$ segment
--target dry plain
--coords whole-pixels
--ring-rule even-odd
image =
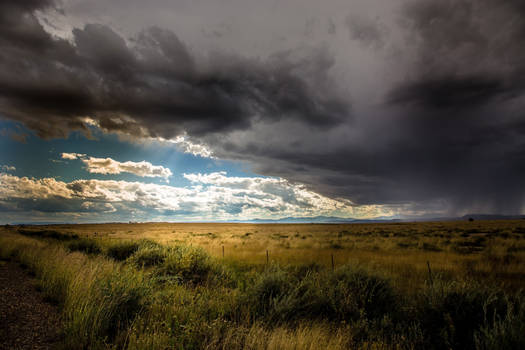
[[[149,239],[165,245],[191,245],[201,247],[214,257],[223,258],[227,260],[258,265],[266,265],[266,250],[271,262],[283,265],[303,265],[314,263],[330,267],[332,255],[336,266],[347,264],[358,264],[387,272],[399,279],[400,287],[408,287],[425,281],[428,276],[428,261],[433,272],[462,277],[466,275],[483,279],[487,278],[499,283],[525,287],[525,220],[495,220],[491,221],[468,221],[362,224],[239,224],[217,223],[164,223],[59,225],[39,226],[39,230],[54,230],[66,234],[75,234],[104,242]]]
[[[227,224],[205,223],[151,223],[20,226],[5,226],[0,229],[0,257],[19,262],[35,274],[41,291],[62,310],[65,348],[108,349],[322,349],[503,349],[523,346],[525,341],[525,299],[522,291],[525,286],[525,220],[501,220],[366,224]]]

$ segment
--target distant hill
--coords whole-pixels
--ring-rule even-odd
[[[508,215],[486,214],[469,214],[458,217],[434,217],[430,216],[420,217],[380,217],[372,219],[364,219],[348,218],[329,216],[299,217],[289,217],[278,219],[264,219],[242,220],[224,220],[180,221],[172,221],[170,222],[207,223],[233,223],[276,224],[339,224],[366,223],[381,223],[404,222],[419,222],[442,221],[466,221],[471,218],[474,220],[516,220],[525,219],[525,215]],[[14,222],[10,225],[42,225],[65,224],[76,224],[69,222]],[[147,223],[146,221],[141,223]]]
[[[467,220],[471,218],[475,220],[510,220],[525,219],[525,215],[505,215],[485,214],[468,214],[470,215],[465,215],[459,218],[460,219]]]
[[[400,222],[427,221],[466,221],[470,218],[477,220],[510,220],[525,219],[525,215],[506,215],[484,214],[470,214],[459,217],[411,217],[407,218],[389,217],[380,217],[372,219],[363,219],[347,218],[327,216],[303,217],[289,217],[278,219],[265,219],[243,220],[228,221],[228,222],[251,223],[331,223],[335,224],[354,223],[377,223]]]
[[[388,218],[364,219],[347,218],[326,216],[316,216],[314,217],[289,217],[278,219],[264,219],[242,220],[229,221],[229,222],[250,223],[367,223],[384,222],[388,222],[399,221],[399,219]]]

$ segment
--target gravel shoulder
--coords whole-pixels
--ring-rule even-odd
[[[42,294],[36,290],[34,279],[16,263],[9,261],[0,261],[0,350],[15,349],[57,349],[61,338],[61,326],[58,308],[45,301]]]

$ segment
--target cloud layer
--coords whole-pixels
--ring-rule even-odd
[[[300,9],[291,1],[279,1],[279,10],[271,12],[267,2],[252,2],[258,13],[276,14],[265,18],[279,18],[279,11],[301,15],[277,22],[258,20],[242,3],[223,9],[206,1],[196,5],[205,27],[209,18],[227,12],[237,18],[217,28],[201,28],[209,39],[199,41],[186,30],[190,42],[186,42],[172,30],[153,27],[127,36],[106,25],[96,24],[78,25],[67,15],[60,17],[72,28],[67,37],[54,37],[44,29],[41,13],[51,10],[53,1],[38,0],[0,3],[0,114],[20,121],[43,137],[65,136],[72,130],[89,131],[88,125],[138,138],[149,137],[178,140],[181,147],[192,153],[247,162],[257,173],[283,178],[329,198],[344,198],[356,204],[391,206],[416,211],[440,211],[452,215],[475,211],[515,214],[525,212],[525,90],[525,7],[520,0],[410,0],[380,1],[324,2],[304,1]],[[126,27],[145,27],[139,18],[163,19],[164,1],[154,0],[146,6],[138,4],[137,16],[122,25]],[[172,28],[190,26],[185,20],[188,9],[177,2],[174,13],[182,13]],[[104,6],[93,0],[90,11],[101,13]],[[257,32],[268,32],[276,38],[265,42]],[[199,47],[217,41],[205,54]],[[228,50],[213,50],[227,42]]]
[[[89,117],[97,121],[100,127],[109,131],[117,130],[131,135],[170,138],[187,133],[194,135],[247,128],[256,120],[294,119],[319,127],[328,127],[349,117],[349,105],[346,101],[330,93],[333,89],[326,75],[333,62],[322,50],[311,57],[297,58],[285,52],[264,61],[217,53],[204,63],[200,64],[174,32],[156,27],[148,28],[127,41],[112,29],[104,25],[90,24],[73,30],[72,42],[52,36],[46,32],[35,15],[35,10],[47,10],[54,3],[49,0],[38,0],[24,5],[2,2],[0,24],[2,35],[0,39],[0,65],[4,68],[0,77],[0,111],[8,117],[21,120],[43,137],[65,136],[72,129],[87,130],[83,117]]]
[[[306,190],[303,186],[291,184],[281,179],[228,177],[226,173],[213,173],[209,174],[187,174],[186,177],[192,181],[193,186],[186,188],[136,182],[105,180],[78,180],[67,183],[50,178],[38,179],[0,174],[0,210],[7,216],[22,213],[29,217],[35,213],[50,213],[66,215],[87,221],[106,221],[110,218],[127,221],[130,217],[139,220],[151,220],[155,218],[161,220],[200,220],[272,218],[287,216],[299,216],[332,215],[368,217],[392,213],[388,210],[372,206],[368,207],[356,208],[346,201],[336,201]]]

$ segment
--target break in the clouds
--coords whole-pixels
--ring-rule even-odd
[[[166,180],[172,175],[171,169],[158,165],[154,165],[146,161],[136,162],[130,161],[120,162],[110,158],[103,158],[89,157],[84,154],[74,153],[62,153],[61,155],[62,159],[71,160],[80,159],[84,164],[88,173],[103,174],[115,174],[128,173],[143,177],[160,177]]]
[[[281,1],[277,2],[234,0],[225,4],[207,0],[196,3],[155,1],[139,2],[94,0],[88,3],[72,0],[58,4],[51,0],[35,0],[28,2],[4,2],[0,3],[0,113],[6,118],[19,121],[43,138],[66,137],[73,130],[82,130],[88,138],[93,127],[129,138],[171,140],[190,153],[244,162],[254,172],[302,184],[307,190],[330,199],[343,198],[357,205],[382,205],[406,210],[460,214],[468,212],[523,213],[525,209],[525,125],[524,107],[525,55],[525,4],[519,0],[383,0]]]
[[[68,160],[72,160],[81,159],[87,156],[85,155],[87,154],[71,153],[62,153],[61,156],[62,159]]]

